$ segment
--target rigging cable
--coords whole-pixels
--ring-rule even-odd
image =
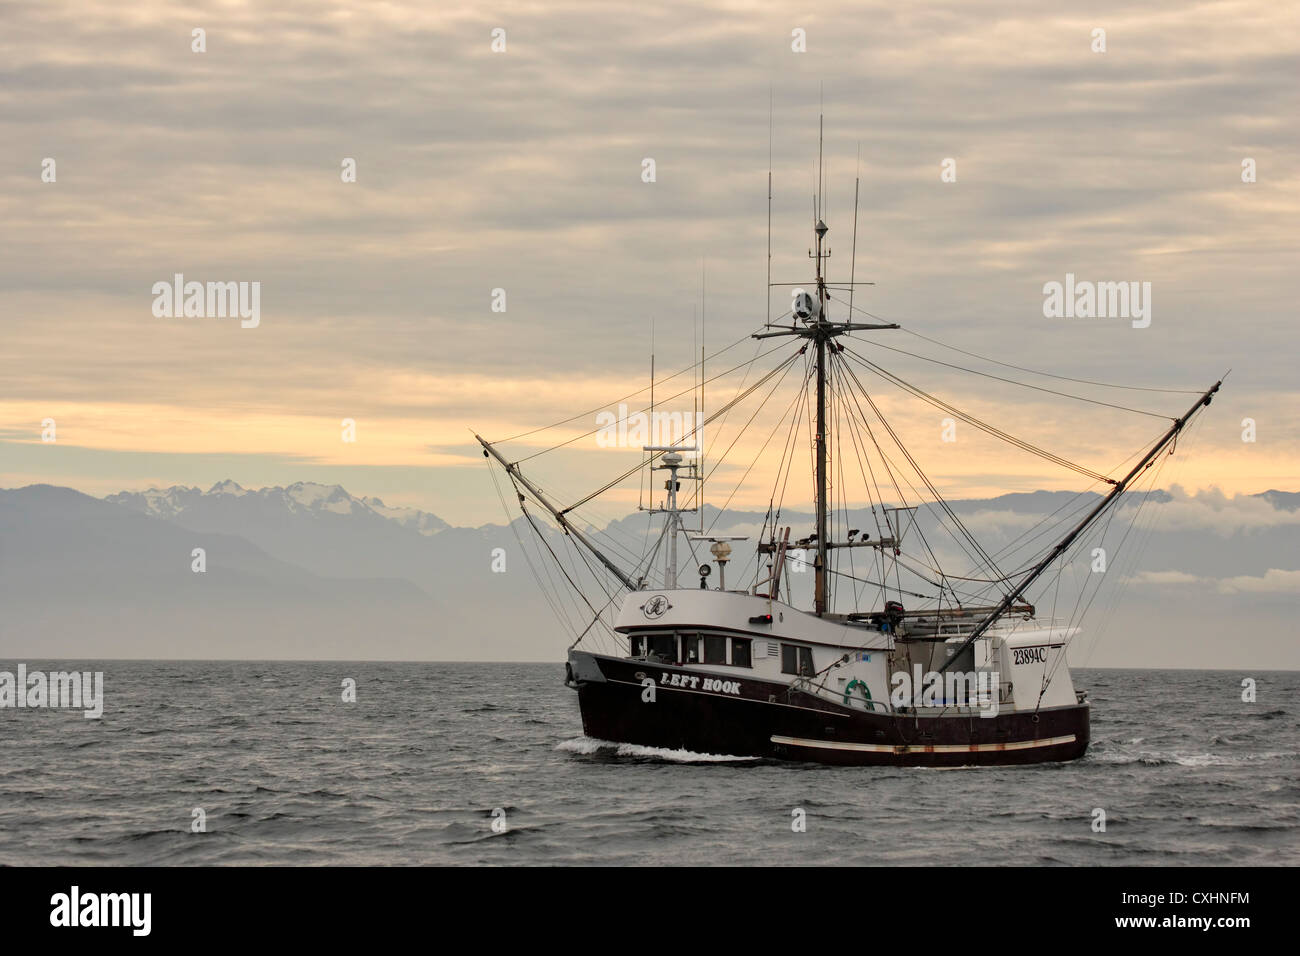
[[[497,479],[495,468],[488,462],[488,469],[505,513],[507,524],[511,529],[540,592],[563,629],[567,632],[575,629],[573,624],[559,606],[552,601],[551,592],[543,583],[529,552],[511,517],[511,513]]]
[[[609,426],[597,426],[597,427],[552,446],[547,447],[517,460],[512,464],[518,464],[539,456],[559,449],[582,439],[598,433]],[[716,374],[707,380],[706,384],[714,381],[740,369],[751,365],[758,360],[782,349],[783,345],[778,345],[758,355],[751,359]],[[693,392],[697,387],[694,383],[692,386],[668,397],[665,401],[674,399],[686,394]],[[647,408],[643,408],[632,414],[642,414],[650,410]],[[589,411],[583,415],[575,416],[575,418],[584,417],[594,413]],[[553,425],[534,430],[534,432],[544,430],[551,427],[556,427]],[[606,407],[603,406],[593,411],[596,412],[606,410]],[[681,371],[689,371],[693,366]],[[574,417],[565,421],[573,421]],[[707,421],[713,421],[711,416]],[[556,423],[556,425],[566,423],[564,422]],[[513,439],[508,439],[504,441],[515,440]],[[693,430],[690,434],[695,434]],[[495,444],[500,444],[505,442],[500,442]],[[639,391],[644,391],[647,389],[643,389]]]
[[[1074,378],[1014,365],[966,351],[920,334],[909,328],[903,327],[901,331],[937,345],[987,362],[1016,370],[1051,378],[1100,387],[1150,392],[1184,394],[1200,394],[1201,390],[1135,386],[1131,386]]]
[[[1139,391],[1181,394],[1201,394],[1201,390],[1135,386],[1129,386],[1076,378],[1015,365],[967,351],[926,336],[898,323],[891,324],[898,324],[901,331],[941,347],[1000,366],[1041,376],[1081,384],[1103,387]],[[859,312],[882,323],[890,321],[868,311],[844,302],[836,297],[830,297],[843,304],[849,305],[852,312]],[[957,366],[951,366],[975,374],[987,374]],[[918,355],[914,356],[929,361],[938,361],[925,356]],[[1084,401],[1090,400],[1079,396],[1069,395]],[[1012,382],[1034,388],[1026,383]]]
[[[992,573],[1004,579],[1006,577],[1001,571],[996,562],[970,533],[963,523],[927,476],[896,434],[875,403],[870,394],[847,362],[844,367],[862,395],[905,458],[931,494],[935,501],[948,516],[964,538],[974,549],[977,566],[987,567]],[[854,399],[866,424],[865,416],[855,394]],[[887,460],[877,441],[876,446],[883,460]],[[874,431],[867,424],[869,432],[875,442]]]
[[[503,444],[536,434],[595,414],[608,408],[608,403],[565,419],[492,442],[492,444]],[[730,350],[751,339],[752,333],[745,336],[711,354],[700,362],[681,369],[659,382],[669,381],[696,368],[708,359],[714,358]],[[646,386],[614,401],[614,405],[623,402],[650,390],[651,386]],[[685,394],[685,391],[677,394]]]
[[[1116,480],[1057,455],[981,420],[903,380],[850,349],[845,349],[848,353],[876,374],[914,396],[957,417],[992,436],[1091,479],[1115,485]]]
[[[695,435],[698,429],[708,424],[746,398],[780,371],[787,370],[799,353],[796,353],[772,369],[745,391],[695,427],[683,437],[683,441]],[[567,513],[604,493],[644,467],[644,462],[639,462],[634,466],[627,470],[594,492],[561,510],[561,514]],[[661,456],[664,452],[656,452],[649,458],[650,462]]]

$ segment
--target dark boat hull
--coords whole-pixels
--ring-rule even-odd
[[[675,750],[848,765],[913,766],[941,767],[1024,764],[1074,760],[1084,755],[1090,739],[1089,704],[1040,710],[1036,713],[1004,711],[991,718],[976,714],[933,717],[901,713],[871,713],[825,700],[782,684],[719,674],[716,682],[731,685],[721,690],[704,690],[706,675],[697,670],[572,651],[569,660],[569,683],[577,689],[585,734],[593,738]],[[654,682],[653,695],[645,682]]]

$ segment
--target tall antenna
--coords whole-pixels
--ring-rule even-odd
[[[651,316],[651,344],[650,367],[650,416],[649,421],[653,424],[655,401],[654,395],[655,379],[655,326],[654,317]],[[655,489],[653,480],[650,480],[648,489],[649,497],[648,506],[653,510]],[[642,468],[643,475],[646,470]],[[651,454],[645,452],[642,454]],[[650,478],[653,479],[653,473]]]
[[[700,534],[704,533],[705,448],[703,437],[697,432],[705,415],[705,368],[706,260],[702,260],[701,299],[701,312],[699,334],[699,340],[701,360],[700,365],[699,408],[696,419],[692,424],[692,432],[694,436],[694,443],[698,449],[697,459],[699,472],[698,497],[697,504],[700,526]]]
[[[856,240],[859,199],[860,169],[860,141],[858,141],[857,156],[855,171],[855,190],[853,232],[851,259],[851,274],[849,290],[849,313],[847,318],[848,322],[853,322],[853,308],[854,286],[856,255]]]
[[[771,228],[772,220],[772,162],[773,126],[773,96],[772,89],[770,85],[769,90],[769,155],[768,188],[767,256],[766,320],[764,325],[771,326],[771,256],[772,232]]]
[[[821,205],[822,193],[823,149],[823,133],[824,117],[819,114],[819,144],[818,167],[817,190],[816,215],[818,219],[822,219],[822,209]]]

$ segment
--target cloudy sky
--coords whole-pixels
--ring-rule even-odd
[[[1300,398],[1294,358],[1300,177],[1296,167],[1300,8],[1275,2],[1050,4],[1012,3],[629,4],[205,3],[0,2],[0,323],[0,487],[51,481],[94,493],[231,479],[253,486],[315,479],[433,511],[459,525],[503,517],[468,428],[500,438],[611,402],[646,383],[652,324],[659,370],[692,362],[703,308],[708,351],[741,339],[764,321],[769,141],[773,174],[773,280],[805,280],[820,108],[825,114],[825,200],[834,278],[848,278],[855,174],[861,177],[856,278],[875,281],[854,303],[911,331],[1002,361],[1083,379],[1167,388],[1205,388],[1230,367],[1232,375],[1183,455],[1177,478],[1190,492],[1216,486],[1228,494],[1300,488]],[[882,349],[872,357],[1000,426],[1106,472],[1160,432],[1159,420],[1016,390]],[[949,498],[1081,485],[1077,476],[973,437],[942,445],[938,415],[881,393]],[[189,280],[261,283],[260,325],[245,329],[234,318],[156,318],[152,286],[179,273]],[[1079,280],[1151,282],[1150,327],[1121,318],[1045,318],[1043,286],[1073,273]],[[551,478],[576,491],[600,485],[636,457],[589,443]],[[1188,395],[1071,389],[1173,416],[1185,410]],[[770,474],[735,472],[736,504],[765,504]],[[942,358],[955,357],[905,332],[864,340]],[[356,420],[357,442],[341,441],[341,419]],[[1245,417],[1256,420],[1257,441],[1241,441]],[[44,419],[57,421],[57,440],[41,441]],[[506,312],[493,312],[493,289],[506,290]],[[356,160],[356,183],[340,176],[346,158]],[[955,160],[956,182],[940,178],[946,158]]]

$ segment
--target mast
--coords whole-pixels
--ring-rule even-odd
[[[661,468],[669,471],[669,479],[666,483],[667,499],[666,503],[669,546],[665,569],[665,589],[677,589],[677,559],[678,535],[681,529],[681,522],[677,499],[678,487],[677,470],[682,461],[682,456],[675,451],[669,451],[661,457],[665,464]]]
[[[644,451],[661,455],[662,465],[651,467],[651,471],[668,470],[669,477],[665,484],[666,496],[663,508],[649,508],[651,514],[663,512],[667,515],[664,532],[669,543],[665,559],[665,589],[674,589],[678,588],[678,552],[677,537],[684,529],[681,517],[682,511],[699,511],[703,507],[699,505],[693,509],[682,509],[679,503],[680,481],[679,469],[683,466],[683,453],[700,451],[699,446],[666,445],[662,446],[647,445],[643,447]],[[692,467],[687,479],[703,481],[696,468]]]
[[[826,381],[825,369],[827,336],[820,333],[817,337],[817,393],[816,478],[817,488],[816,497],[817,555],[815,563],[815,612],[820,616],[827,610],[826,580],[827,544],[827,517],[828,513],[826,412],[825,403]]]
[[[816,378],[815,495],[817,552],[814,564],[814,611],[820,617],[829,610],[828,584],[830,571],[828,561],[830,549],[840,546],[830,540],[828,515],[830,507],[829,471],[829,419],[827,414],[828,354],[834,347],[832,340],[841,334],[857,330],[898,329],[896,323],[855,323],[851,313],[844,322],[832,322],[827,316],[828,293],[822,261],[830,255],[829,249],[823,249],[823,241],[828,229],[822,218],[823,119],[819,117],[818,193],[814,200],[814,222],[815,248],[809,251],[809,257],[815,260],[816,291],[815,298],[797,289],[792,313],[806,326],[775,327],[770,331],[754,334],[755,339],[790,336],[812,339],[816,347]],[[854,233],[856,238],[856,207]]]
[[[816,237],[816,274],[818,309],[816,328],[817,362],[816,445],[816,499],[817,553],[815,564],[815,613],[821,617],[828,609],[828,595],[827,590],[829,546],[828,523],[829,501],[828,472],[828,424],[826,412],[827,358],[827,344],[829,337],[824,328],[827,303],[827,292],[823,270],[823,240],[828,229],[821,217],[824,117],[819,115],[818,199],[818,218],[814,229]]]
[[[820,308],[816,328],[817,361],[816,366],[817,399],[816,404],[816,512],[817,554],[815,562],[815,613],[821,617],[827,610],[828,509],[829,501],[828,476],[828,445],[826,403],[826,354],[829,335],[823,326],[826,306],[826,291],[822,268],[822,241],[828,227],[818,219],[816,230],[817,295]]]
[[[1201,408],[1209,405],[1222,383],[1221,379],[1204,393],[1182,417],[1174,420],[1174,424],[1137,464],[1084,519],[1063,538],[1044,559],[1029,572],[1025,577],[973,631],[938,670],[940,674],[958,660],[961,653],[988,630],[1044,571],[1048,569],[1090,525],[1126,491],[1131,483],[1180,432]]]

